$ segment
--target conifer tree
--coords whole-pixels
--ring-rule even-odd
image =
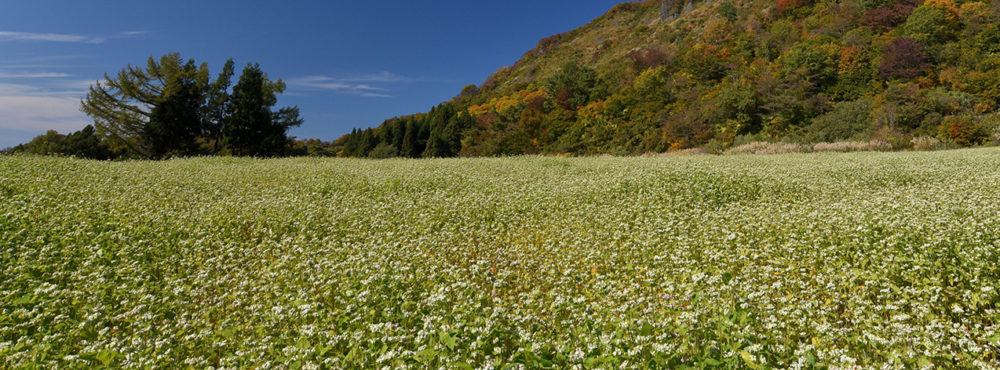
[[[203,90],[198,81],[198,70],[192,59],[176,73],[169,77],[163,89],[163,95],[156,103],[151,111],[149,121],[145,126],[141,135],[148,148],[148,152],[152,158],[161,158],[167,154],[182,155],[195,155],[198,151],[198,145],[196,140],[202,133],[201,107],[204,99]]]
[[[419,133],[419,129],[413,120],[407,120],[406,126],[402,144],[400,148],[400,156],[412,158],[417,158],[420,154],[418,139]]]
[[[234,72],[234,62],[230,58],[225,64],[222,71],[206,92],[206,101],[202,111],[202,119],[206,135],[211,139],[213,147],[213,152],[218,153],[221,148],[224,122],[226,114],[227,102],[230,97],[228,92]]]
[[[178,52],[163,55],[159,60],[150,57],[145,68],[129,65],[113,77],[106,74],[104,79],[91,86],[89,92],[81,103],[81,110],[94,119],[94,125],[97,130],[97,135],[105,139],[113,151],[144,157],[149,156],[149,145],[144,145],[142,139],[153,110],[166,96],[168,83],[183,74],[185,79],[190,79],[198,89],[205,89],[208,83],[208,71],[207,64],[202,64],[193,71],[188,67],[194,64],[192,59],[185,63]]]
[[[282,80],[270,81],[260,68],[259,64],[248,64],[243,70],[238,83],[234,86],[232,95],[227,104],[227,115],[224,120],[224,141],[233,155],[270,157],[284,154],[288,141],[287,132],[290,127],[302,124],[297,107],[284,108],[275,113],[270,110],[277,102],[276,94],[283,92],[286,86]]]

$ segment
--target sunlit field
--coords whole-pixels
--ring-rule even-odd
[[[794,154],[771,156],[702,156],[655,158],[519,158],[426,160],[250,159],[213,158],[146,162],[106,162],[40,157],[0,157],[0,367],[45,366],[339,368],[484,368],[509,366],[576,368],[711,367],[995,367],[1000,365],[1000,149],[978,149],[929,153]]]

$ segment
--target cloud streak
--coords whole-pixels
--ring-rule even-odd
[[[31,41],[46,42],[69,43],[82,43],[99,44],[114,38],[124,38],[141,36],[150,33],[146,31],[133,31],[123,32],[113,36],[94,36],[71,34],[41,33],[20,32],[6,31],[0,31],[0,41]]]
[[[63,78],[71,76],[64,73],[0,73],[0,79],[27,79],[50,78]]]
[[[9,31],[0,31],[0,41],[36,41],[51,42],[74,43],[102,43],[105,39],[81,35],[65,34],[43,33],[11,32]]]
[[[413,80],[387,72],[380,73],[350,76],[338,78],[323,76],[309,76],[288,80],[287,82],[290,86],[301,89],[310,90],[323,90],[332,91],[365,97],[388,98],[393,97],[389,93],[389,89],[380,87],[374,85],[379,84],[409,82]]]
[[[412,79],[394,74],[389,72],[384,71],[376,74],[365,74],[345,77],[337,80],[347,82],[366,82],[373,83],[377,82],[382,83],[405,82],[412,82]]]

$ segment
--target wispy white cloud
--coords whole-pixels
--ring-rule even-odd
[[[371,86],[367,84],[350,83],[350,81],[321,76],[309,76],[290,80],[287,83],[293,86],[317,89],[332,90],[374,91],[385,91],[385,89]]]
[[[76,43],[101,43],[106,39],[82,35],[66,34],[42,33],[14,32],[6,31],[0,31],[0,41],[36,41],[53,42]]]
[[[128,32],[123,32],[122,31],[121,36],[139,36],[144,35],[149,33],[151,32],[145,31],[126,31]]]
[[[382,84],[410,82],[414,80],[385,71],[372,74],[362,74],[340,77],[316,76],[309,76],[288,80],[287,83],[292,87],[305,90],[326,90],[366,97],[387,98],[391,98],[388,88],[377,86],[375,85]]]
[[[45,33],[15,32],[11,31],[0,31],[0,41],[30,41],[51,42],[74,43],[82,43],[99,44],[111,39],[141,36],[150,33],[147,31],[129,31],[109,36],[100,36],[69,34]]]
[[[49,78],[63,78],[71,76],[64,73],[4,73],[0,72],[0,79],[26,79]]]
[[[362,74],[340,78],[336,80],[347,82],[379,82],[383,83],[398,82],[411,82],[413,79],[398,75],[385,71],[373,74]]]
[[[92,55],[44,55],[18,58],[6,58],[0,61],[0,72],[5,73],[11,73],[15,70],[22,74],[32,73],[40,71],[45,71],[50,72],[56,70],[62,70],[72,68],[78,68],[84,59],[89,59],[93,57]]]

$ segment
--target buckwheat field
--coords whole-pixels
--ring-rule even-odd
[[[141,162],[104,162],[40,157],[0,156],[0,367],[63,367],[466,368],[540,367],[577,368],[719,367],[726,368],[843,368],[998,367],[1000,356],[1000,149],[978,149],[935,153],[794,154],[771,156],[703,156],[656,158],[520,158],[380,161],[307,159],[260,160],[220,158]]]

